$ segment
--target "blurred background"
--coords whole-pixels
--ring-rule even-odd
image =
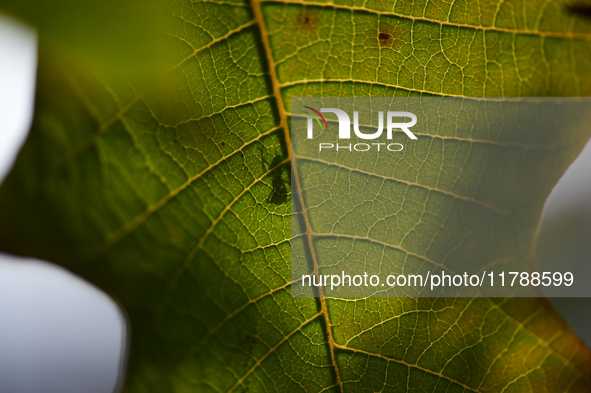
[[[124,314],[112,299],[90,284],[56,265],[37,260],[20,258],[0,253],[0,393],[118,393],[126,354],[126,324]],[[0,15],[0,183],[10,169],[27,134],[32,116],[35,86],[37,39],[35,32],[26,27]]]
[[[0,253],[0,393],[110,393],[119,392],[126,361],[126,321],[123,313],[114,301],[95,287],[58,266],[42,261],[20,258]],[[575,278],[591,263],[591,171],[591,142],[586,147],[558,183],[546,203],[539,232],[537,252],[541,270],[545,266],[577,267]],[[26,136],[32,115],[35,84],[37,38],[34,31],[0,15],[0,183],[9,170]],[[591,305],[590,298],[559,298],[552,301],[578,334],[589,344],[591,343],[591,313],[585,312]],[[591,271],[583,271],[586,277],[591,277]]]

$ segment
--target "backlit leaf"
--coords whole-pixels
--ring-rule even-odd
[[[126,392],[399,392],[590,392],[591,357],[589,351],[542,299],[442,298],[319,299],[291,297],[290,244],[290,199],[305,201],[298,193],[289,194],[289,98],[293,96],[582,96],[591,94],[591,25],[562,1],[375,1],[340,0],[336,1],[168,1],[170,72],[151,86],[126,83],[111,73],[85,74],[55,53],[49,44],[41,48],[38,92],[33,130],[12,172],[0,191],[0,246],[3,250],[40,257],[63,265],[111,293],[128,310],[132,337]],[[472,143],[462,139],[403,156],[392,176],[411,191],[402,200],[394,199],[406,221],[387,241],[399,245],[406,236],[428,236],[406,244],[407,251],[427,258],[424,242],[435,238],[442,222],[475,201],[494,200],[524,225],[515,247],[530,251],[544,198],[590,135],[560,133],[550,137],[544,159],[552,166],[536,169],[544,175],[524,179],[518,160],[510,160],[500,172],[500,157],[514,147]],[[461,243],[462,221],[451,219],[444,228],[451,244],[434,245],[470,254],[470,243]],[[424,220],[416,209],[427,202],[423,188],[434,187],[455,195],[428,209],[436,216]],[[496,172],[513,192],[511,201],[499,199],[504,190],[478,183],[482,174],[494,181]],[[471,156],[481,167],[457,167]],[[490,235],[502,238],[504,227],[490,228]],[[462,177],[462,186],[454,186],[455,177]]]

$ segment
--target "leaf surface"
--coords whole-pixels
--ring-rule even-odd
[[[133,340],[125,392],[351,392],[525,392],[590,391],[591,356],[584,345],[542,299],[434,299],[420,298],[320,299],[291,297],[290,197],[312,208],[313,202],[296,191],[290,196],[289,169],[289,122],[291,96],[567,96],[591,94],[591,27],[559,1],[400,2],[364,1],[312,2],[280,1],[180,1],[167,3],[172,22],[169,33],[170,72],[153,86],[129,85],[111,74],[85,75],[54,54],[50,45],[42,47],[35,118],[31,134],[11,174],[0,190],[0,246],[3,250],[40,257],[61,264],[103,288],[122,303],[129,315]],[[370,239],[403,248],[403,253],[438,259],[452,251],[468,256],[499,252],[530,259],[535,231],[546,195],[590,135],[585,132],[570,134],[562,131],[542,136],[543,148],[532,146],[532,138],[521,140],[527,155],[492,138],[486,143],[474,143],[473,137],[423,138],[415,150],[404,154],[390,175],[398,188],[390,200],[400,216],[400,225],[389,233],[373,232]],[[505,249],[476,249],[474,243],[462,242],[466,228],[463,221],[493,205],[521,224],[508,241],[503,224],[488,228],[488,236]],[[323,253],[322,244],[311,243],[317,253]],[[343,163],[343,170],[354,170],[352,163]]]

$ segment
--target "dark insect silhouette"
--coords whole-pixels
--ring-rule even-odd
[[[281,156],[277,154],[273,159],[270,165],[266,165],[268,170],[271,170],[270,174],[271,180],[271,191],[266,200],[267,203],[271,203],[275,205],[281,205],[287,202],[290,196],[289,189],[289,185],[291,178],[289,164],[279,165],[285,159]]]

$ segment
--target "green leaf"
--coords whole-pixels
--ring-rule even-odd
[[[450,2],[438,1],[411,2],[349,1],[330,2],[185,0],[166,4],[171,15],[170,59],[175,66],[152,86],[125,83],[111,73],[85,74],[55,53],[49,44],[41,48],[36,112],[31,134],[0,194],[0,250],[32,255],[62,264],[112,294],[128,311],[133,336],[125,392],[318,392],[322,391],[511,392],[590,392],[591,354],[543,299],[427,298],[312,299],[291,297],[290,244],[290,198],[309,203],[299,192],[289,196],[289,96],[562,96],[591,94],[591,26],[559,1]],[[450,248],[465,255],[497,252],[492,246],[505,246],[504,226],[490,227],[491,249],[472,250],[470,243],[458,242],[465,230],[460,220],[445,222],[445,238],[436,233],[448,216],[483,208],[473,201],[493,202],[521,224],[519,239],[510,241],[515,255],[529,258],[544,198],[590,134],[564,134],[564,130],[543,138],[547,149],[530,153],[531,163],[518,160],[514,147],[491,143],[476,144],[469,138],[454,138],[444,145],[432,138],[432,150],[420,144],[415,153],[403,156],[392,176],[410,192],[406,197],[393,193],[392,203],[401,207],[404,224],[386,240],[418,256],[444,255]],[[424,204],[430,216],[425,220],[415,210]],[[457,162],[472,162],[480,166],[458,166]],[[453,184],[463,169],[462,185]],[[431,188],[443,191],[432,195],[423,191]],[[483,176],[493,183],[478,183]]]

